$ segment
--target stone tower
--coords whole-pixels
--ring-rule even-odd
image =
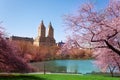
[[[45,45],[46,41],[46,39],[45,34],[46,36],[45,32],[46,34],[46,29],[42,20],[41,23],[38,28],[38,35],[35,39],[33,44],[36,46]]]
[[[38,36],[41,37],[45,37],[45,35],[46,31],[44,30],[46,30],[44,24],[42,20],[41,23],[39,27],[38,28]]]
[[[48,33],[47,37],[54,38],[54,30],[52,26],[51,21],[48,27]]]
[[[48,34],[46,38],[46,41],[49,46],[56,44],[55,43],[54,34],[54,30],[52,26],[51,21],[48,27]]]
[[[51,46],[56,45],[56,43],[54,37],[54,30],[52,26],[51,21],[48,27],[48,33],[46,38],[46,29],[42,20],[41,23],[39,27],[38,28],[38,35],[35,39],[33,44],[36,46],[44,45],[47,46]]]

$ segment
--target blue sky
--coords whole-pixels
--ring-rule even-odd
[[[50,20],[54,28],[54,30],[56,42],[58,42],[62,40],[64,41],[66,37],[67,33],[65,33],[65,28],[63,19],[63,15],[75,12],[81,4],[88,1],[92,1],[96,4],[97,8],[102,8],[107,4],[108,0],[0,0],[0,21],[4,21],[3,22],[2,24],[5,29],[7,33],[7,35],[11,36],[11,35],[27,37],[31,37],[35,38],[37,35],[37,30],[39,25],[41,21],[42,20],[43,20],[46,27],[47,28],[49,24]]]

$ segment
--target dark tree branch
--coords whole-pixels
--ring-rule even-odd
[[[118,41],[117,43],[119,48],[120,48],[120,43]]]
[[[120,51],[114,47],[107,41],[105,39],[105,42],[108,47],[109,48],[119,55],[120,55]]]
[[[93,47],[96,48],[108,48],[108,46],[96,46],[98,47]]]
[[[107,36],[107,39],[109,39],[113,37],[118,34],[117,30],[114,29],[115,33],[111,35]]]
[[[93,33],[92,32],[93,35],[91,39],[91,42],[101,42],[106,41],[104,39],[94,40],[94,38],[95,34]]]

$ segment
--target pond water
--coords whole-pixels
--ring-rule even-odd
[[[93,64],[93,60],[54,60],[52,61],[38,62],[31,63],[32,65],[38,68],[40,72],[43,72],[44,70],[48,72],[57,73],[80,73],[84,74],[94,72],[99,72],[99,69]]]

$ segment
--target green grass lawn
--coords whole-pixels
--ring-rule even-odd
[[[5,75],[0,76],[0,80],[120,80],[120,77],[112,77],[108,76],[94,75],[79,75],[65,74],[45,74],[47,75],[41,74],[26,74],[22,75],[24,74],[20,75],[19,74],[17,75],[9,75],[5,76]]]

